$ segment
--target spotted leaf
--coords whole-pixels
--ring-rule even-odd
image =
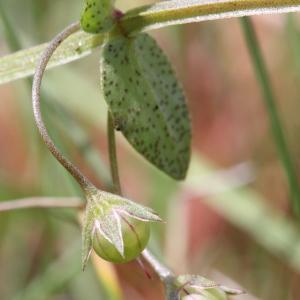
[[[140,34],[132,38],[122,37],[115,38],[107,43],[102,50],[101,63],[101,87],[106,101],[114,119],[116,129],[121,131],[132,146],[150,162],[173,178],[182,180],[186,175],[190,157],[190,144],[191,138],[189,117],[184,95],[168,60],[155,41],[148,34]]]
[[[81,15],[81,26],[84,31],[91,33],[98,33],[107,31],[114,25],[114,20],[112,16],[113,10],[114,0],[85,0],[84,5],[83,11]]]

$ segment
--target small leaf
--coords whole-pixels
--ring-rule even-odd
[[[182,297],[182,300],[228,300],[228,298],[224,292],[216,288],[212,288],[212,289],[202,291],[201,294],[197,294],[193,293]]]
[[[202,291],[205,289],[214,288],[219,286],[218,284],[204,277],[196,275],[182,275],[177,277],[177,282],[182,286],[187,286],[195,290],[196,291]]]
[[[120,207],[118,210],[122,214],[126,214],[133,218],[148,222],[162,222],[162,220],[158,214],[157,214],[151,209],[147,207],[133,203],[132,204],[128,204]]]
[[[92,239],[94,227],[94,213],[91,206],[91,203],[88,201],[85,212],[84,221],[83,219],[82,239],[82,269],[84,270],[92,250]]]
[[[226,293],[226,294],[231,295],[238,295],[245,294],[245,291],[238,289],[231,288],[224,286],[223,287],[222,285],[218,287]]]
[[[114,25],[114,20],[112,16],[113,10],[113,6],[115,1],[111,0],[85,0],[84,4],[84,8],[81,17],[81,26],[84,31],[91,33],[98,33],[107,31]]]
[[[156,212],[150,208],[139,204],[135,202],[120,196],[106,192],[101,192],[101,198],[106,201],[108,201],[113,208],[115,210],[122,214],[126,214],[133,218],[143,220],[141,221],[156,222],[161,222],[162,220]]]
[[[124,256],[124,245],[121,227],[121,221],[120,217],[117,212],[113,209],[109,208],[106,212],[105,209],[100,215],[98,220],[96,222],[96,230],[99,230],[100,234],[104,237],[112,244],[113,244],[120,254],[122,256]]]
[[[183,298],[185,300],[226,300],[227,298],[226,294],[231,295],[239,295],[245,293],[239,290],[228,288],[206,278],[198,275],[182,275],[177,277],[176,285],[178,286],[179,290],[186,291],[190,293],[190,295]]]
[[[184,300],[207,300],[205,297],[205,296],[197,294],[190,294],[185,296],[181,299]]]
[[[109,42],[104,46],[101,59],[101,88],[116,125],[116,129],[120,130],[134,148],[154,165],[175,179],[183,179],[186,175],[190,157],[190,151],[191,133],[189,117],[184,95],[170,64],[163,52],[152,38],[146,34],[140,34],[133,38],[119,37]]]
[[[203,300],[228,300],[228,298],[226,294],[221,289],[217,288],[210,288],[212,289],[207,289],[202,291],[201,294],[203,296]]]

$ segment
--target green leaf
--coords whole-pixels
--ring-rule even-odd
[[[42,44],[37,46],[5,56],[0,58],[0,84],[6,83],[18,79],[33,75],[37,63],[42,53],[48,44]],[[91,54],[92,50],[103,43],[103,35],[92,35],[81,31],[74,34],[70,37],[56,50],[47,67],[48,69],[59,65],[65,64]]]
[[[181,299],[184,300],[207,300],[204,296],[196,294],[190,294],[185,296]]]
[[[124,214],[136,219],[147,222],[160,222],[163,220],[157,214],[156,212],[149,208],[141,205],[135,204],[133,201],[132,203],[120,206],[120,208],[115,208],[122,214]]]
[[[84,6],[83,11],[81,17],[81,26],[84,31],[91,33],[98,33],[107,31],[114,25],[114,20],[112,16],[113,10],[113,6],[115,1],[111,0],[84,0]]]
[[[105,239],[115,246],[115,247],[122,257],[123,255],[124,257],[124,245],[122,233],[121,222],[121,218],[119,214],[115,211],[113,207],[109,207],[106,209],[101,209],[99,217],[95,222],[96,228]]]
[[[141,220],[147,222],[161,222],[162,220],[158,214],[152,209],[120,196],[107,192],[97,190],[97,193],[94,193],[93,202],[95,203],[99,203],[99,205],[103,206],[103,203],[106,203],[106,213],[108,208],[119,214],[127,215],[133,218]]]
[[[177,277],[177,282],[182,286],[188,286],[188,287],[193,289],[196,291],[202,291],[205,289],[218,287],[219,285],[213,281],[210,280],[204,277],[197,275],[181,275]]]
[[[224,293],[221,289],[215,288],[210,288],[212,289],[208,289],[201,292],[202,297],[203,295],[203,300],[229,300],[225,292]]]
[[[228,295],[240,295],[245,293],[244,291],[237,289],[231,288],[224,286],[220,285],[219,288]]]
[[[188,292],[192,295],[189,296],[195,295],[192,297],[188,297],[183,299],[195,299],[212,300],[227,299],[226,294],[231,295],[239,295],[243,293],[243,291],[236,289],[229,288],[221,285],[204,277],[197,275],[191,275],[181,275],[177,277],[176,284],[178,286],[179,290],[183,290]]]
[[[228,298],[225,293],[217,289],[209,289],[211,290],[206,290],[204,291],[200,294],[191,294],[183,297],[182,300],[228,300]]]
[[[212,20],[255,15],[281,13],[300,11],[300,0],[211,0],[207,1],[199,0],[172,0],[170,1],[162,1],[149,5],[131,10],[125,16],[122,20],[122,28],[129,33],[160,28],[167,26]]]
[[[132,146],[149,161],[167,174],[176,179],[185,179],[190,157],[190,151],[191,133],[189,117],[183,93],[170,64],[163,52],[152,38],[146,34],[141,34],[133,38],[119,37],[109,42],[104,46],[101,59],[101,89],[114,119],[116,129],[121,131]]]
[[[84,217],[82,231],[82,269],[84,270],[92,250],[92,241],[93,231],[95,230],[94,223],[94,216],[92,204],[89,200],[87,204]]]
[[[144,206],[120,196],[106,192],[100,191],[101,195],[102,201],[107,201],[116,212],[122,214],[127,215],[133,218],[138,219],[142,221],[149,222],[161,222],[162,220],[158,214],[152,209],[148,207]]]
[[[174,0],[159,2],[151,5],[140,7],[128,12],[120,21],[120,27],[127,32],[135,32],[141,30],[147,30],[164,27],[177,24],[181,24],[234,17],[249,16],[263,14],[273,14],[300,11],[300,0],[233,0],[230,1],[226,0],[212,0],[208,3],[201,0],[193,1]],[[37,46],[0,58],[0,84],[33,75],[36,63],[43,50],[45,50],[46,44]],[[49,67],[61,65],[88,55],[103,42],[103,34],[91,35],[81,32],[79,32],[68,39],[56,52],[50,62]]]

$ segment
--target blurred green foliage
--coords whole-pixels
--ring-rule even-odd
[[[122,185],[127,196],[154,207],[166,221],[173,219],[173,222],[153,226],[151,248],[165,259],[175,271],[198,274],[229,284],[239,284],[261,299],[298,299],[300,294],[297,284],[300,265],[299,230],[290,215],[288,190],[271,140],[256,81],[248,60],[243,54],[246,50],[236,21],[219,21],[163,30],[155,33],[160,43],[174,62],[189,96],[194,128],[194,157],[186,183],[179,184],[155,170],[134,153],[122,137],[118,134],[119,156]],[[96,273],[92,265],[82,274],[80,267],[80,231],[76,223],[77,214],[69,210],[45,210],[38,209],[0,214],[0,299],[118,299]],[[43,110],[51,134],[61,150],[79,164],[90,177],[102,187],[109,186],[105,129],[106,108],[99,90],[98,52],[91,56],[48,72],[43,88]],[[77,186],[46,150],[39,138],[33,123],[30,99],[30,83],[28,79],[0,86],[0,201],[30,196],[82,196]],[[279,99],[279,109],[287,126],[287,137],[296,158],[299,151],[299,50],[300,36],[297,22],[299,14],[280,17],[263,17],[255,20],[259,30],[259,38],[266,56],[274,89]],[[36,0],[0,0],[1,17],[0,36],[0,55],[46,42],[68,24],[79,17],[82,1]],[[125,299],[159,299],[161,292],[158,286],[144,278],[141,269],[132,265],[116,267]],[[240,172],[227,173],[210,166],[205,156],[227,169],[236,164],[250,161],[255,167],[252,175],[244,179]],[[141,5],[141,1],[120,1],[123,8]],[[296,160],[295,169],[299,176],[299,164]],[[236,299],[252,299],[241,296]]]

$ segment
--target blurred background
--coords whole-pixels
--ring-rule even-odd
[[[270,130],[268,117],[238,19],[233,19],[165,28],[151,32],[172,61],[186,92],[193,125],[193,157],[186,181],[178,183],[168,178],[135,153],[121,135],[117,134],[121,183],[126,196],[139,202],[151,206],[161,214],[166,224],[153,225],[150,248],[178,274],[199,274],[233,287],[241,287],[250,293],[234,299],[300,299],[299,277],[300,267],[300,233],[291,213],[288,184]],[[81,239],[76,212],[66,209],[31,209],[0,214],[0,299],[57,299],[154,300],[163,299],[163,289],[154,274],[151,282],[136,262],[114,266],[95,258],[83,274],[81,270]],[[75,161],[98,186],[104,188],[110,182],[106,136],[106,107],[99,90],[98,49],[90,56],[47,72],[43,87],[43,113],[52,137],[63,152]],[[30,94],[31,77],[0,86],[0,201],[36,196],[82,196],[79,187],[60,165],[55,161],[41,141],[33,122]],[[299,112],[300,108],[300,39],[299,14],[288,14],[277,16],[264,16],[252,18],[254,23],[270,75],[273,89],[296,171],[300,174]],[[46,42],[70,23],[78,19],[83,1],[63,0],[0,0],[0,56]],[[117,6],[124,10],[148,3],[141,0],[117,0]]]

